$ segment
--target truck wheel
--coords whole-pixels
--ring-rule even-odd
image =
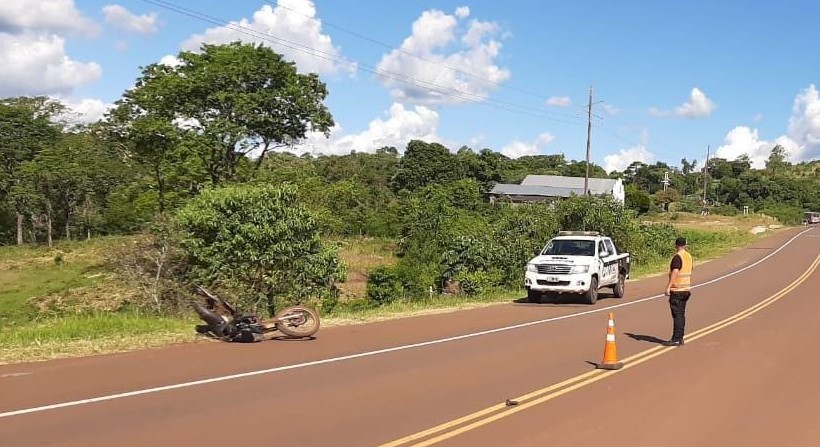
[[[586,303],[591,305],[597,303],[598,291],[598,281],[597,277],[592,277],[590,282],[590,286],[588,290],[584,295]]]
[[[540,303],[542,298],[541,293],[528,288],[527,291],[527,301],[530,303]]]
[[[616,298],[622,298],[625,294],[625,276],[622,273],[618,275],[617,283],[613,287],[613,293]]]

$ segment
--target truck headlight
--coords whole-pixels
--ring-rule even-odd
[[[589,271],[589,265],[576,265],[572,267],[571,272],[573,274],[579,274],[588,273]]]
[[[527,266],[527,271],[537,273],[537,268],[536,264],[528,263]]]

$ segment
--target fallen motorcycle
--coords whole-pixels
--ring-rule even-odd
[[[196,332],[214,337],[225,341],[236,342],[255,342],[262,341],[265,335],[274,332],[279,331],[290,337],[299,338],[309,338],[316,334],[320,327],[320,318],[316,311],[306,306],[296,305],[286,307],[277,313],[271,321],[264,322],[258,315],[242,313],[225,300],[202,286],[196,286],[197,293],[207,298],[207,307],[198,302],[193,303],[194,310],[206,324],[196,326]],[[230,315],[226,316],[216,312],[218,304]]]

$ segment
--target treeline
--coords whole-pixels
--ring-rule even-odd
[[[328,132],[335,121],[323,103],[328,91],[315,74],[298,74],[294,65],[266,47],[235,43],[203,46],[200,53],[180,52],[181,66],[149,65],[103,120],[88,126],[69,126],[63,104],[46,98],[7,98],[0,102],[0,244],[50,244],[57,239],[89,238],[99,234],[150,234],[144,245],[128,247],[116,260],[133,281],[142,281],[149,302],[159,310],[190,282],[203,281],[242,291],[244,304],[272,309],[277,299],[296,300],[319,299],[324,307],[335,305],[334,284],[345,278],[345,269],[327,241],[330,237],[373,236],[399,240],[400,264],[372,272],[367,293],[373,302],[445,292],[478,294],[493,288],[519,287],[527,258],[559,229],[605,230],[639,265],[665,256],[671,228],[639,225],[634,216],[669,208],[699,211],[705,177],[695,162],[682,161],[682,166],[633,164],[623,172],[608,173],[593,163],[590,176],[623,178],[627,186],[626,207],[607,198],[581,197],[558,203],[557,207],[490,205],[485,194],[497,183],[519,183],[527,174],[584,175],[587,165],[558,154],[509,158],[491,149],[447,148],[439,144],[411,140],[402,155],[394,147],[335,156],[299,156],[281,150],[303,139],[308,131]],[[706,195],[716,212],[736,214],[742,206],[792,221],[805,209],[820,209],[820,163],[790,165],[776,146],[765,170],[752,170],[746,157],[731,161],[711,158],[706,174]],[[661,182],[668,170],[671,184],[665,191]]]

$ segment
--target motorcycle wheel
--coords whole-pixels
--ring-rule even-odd
[[[316,311],[308,307],[299,305],[284,308],[276,314],[276,328],[286,335],[299,338],[312,336],[320,329],[320,317]]]

